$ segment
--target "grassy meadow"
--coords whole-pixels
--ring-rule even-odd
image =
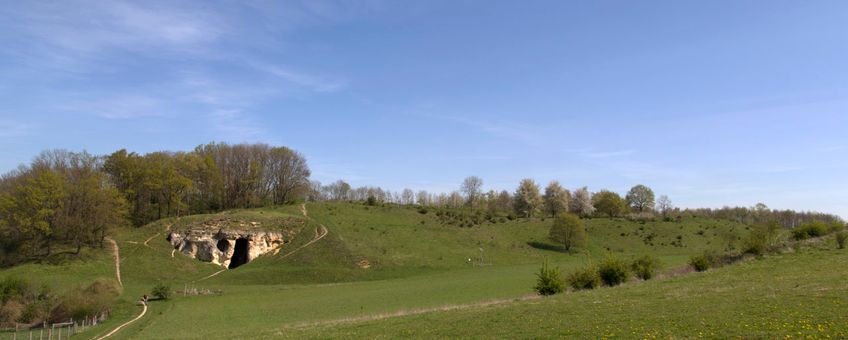
[[[665,222],[638,222],[605,218],[585,219],[590,236],[586,248],[567,254],[547,238],[552,219],[499,219],[469,227],[447,226],[435,211],[389,205],[381,206],[347,203],[308,203],[308,217],[303,217],[298,206],[241,210],[158,221],[143,227],[117,230],[112,236],[120,245],[123,292],[108,322],[80,334],[79,338],[94,338],[131,319],[141,310],[135,302],[158,282],[168,283],[176,294],[171,300],[151,302],[147,316],[117,333],[113,338],[178,339],[207,338],[306,338],[489,337],[496,336],[523,337],[724,338],[739,335],[755,338],[848,336],[848,285],[844,279],[848,250],[835,250],[829,237],[801,248],[700,273],[676,275],[692,255],[708,250],[724,251],[738,248],[750,228],[740,223],[696,218]],[[199,280],[223,268],[177,254],[165,239],[167,228],[178,229],[196,222],[223,216],[266,224],[279,219],[295,219],[299,234],[275,256],[268,255],[204,281]],[[598,261],[610,253],[628,259],[649,253],[663,260],[665,276],[645,282],[632,281],[620,287],[562,294],[536,299],[532,288],[540,265],[546,258],[565,272]],[[1,270],[0,277],[22,276],[62,291],[100,278],[114,278],[114,262],[109,247],[51,263],[32,263]],[[281,256],[312,239],[317,225],[326,225],[329,235],[286,259]],[[216,292],[210,295],[184,296],[180,294],[185,285]],[[476,266],[482,248],[484,266]]]

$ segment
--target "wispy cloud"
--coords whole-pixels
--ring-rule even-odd
[[[145,51],[154,46],[183,48],[189,45],[213,41],[221,34],[222,20],[199,8],[179,8],[172,6],[153,5],[149,3],[135,3],[118,1],[93,3],[73,1],[31,3],[13,10],[9,9],[14,15],[12,25],[21,32],[37,37],[38,41],[61,48],[55,52],[75,51],[80,52],[96,52],[104,49],[115,48],[136,51]]]
[[[237,109],[230,109],[226,110],[217,110],[211,113],[209,117],[214,129],[220,134],[230,140],[237,141],[257,141],[263,137],[265,131],[256,124],[254,122],[251,117],[241,110]]]
[[[287,66],[262,64],[261,63],[251,62],[250,64],[259,71],[267,73],[303,88],[316,92],[326,92],[326,93],[339,91],[345,87],[347,82],[345,80],[332,77],[320,76],[306,73]]]
[[[131,119],[145,117],[160,116],[166,114],[162,100],[151,96],[139,94],[119,94],[105,98],[92,100],[76,101],[63,105],[62,109],[88,114],[93,114],[106,119]]]
[[[518,123],[499,122],[476,120],[458,116],[442,117],[453,122],[461,124],[492,135],[497,137],[511,140],[523,143],[528,145],[535,146],[541,145],[543,141],[542,135],[538,128]]]
[[[0,120],[0,137],[18,137],[28,135],[30,131],[30,125],[22,123],[11,121]]]

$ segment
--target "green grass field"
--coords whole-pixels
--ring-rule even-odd
[[[213,295],[177,296],[167,301],[153,301],[146,316],[119,332],[114,338],[234,338],[321,337],[325,338],[468,337],[652,337],[725,337],[738,335],[758,338],[813,335],[845,338],[848,309],[848,285],[844,279],[848,250],[829,250],[834,246],[820,246],[736,264],[711,271],[644,282],[631,282],[621,287],[558,295],[550,298],[515,301],[533,295],[534,274],[545,257],[567,272],[611,253],[628,258],[650,253],[660,258],[668,271],[684,266],[690,256],[708,249],[722,251],[738,247],[747,231],[746,225],[701,219],[685,219],[679,222],[632,222],[620,219],[586,219],[590,241],[584,250],[571,254],[562,252],[546,238],[552,219],[515,220],[468,227],[444,226],[432,211],[423,214],[413,207],[377,207],[346,203],[309,203],[308,218],[302,217],[297,206],[234,211],[223,214],[248,220],[301,219],[303,231],[276,256],[266,255],[248,264],[203,281],[198,281],[222,268],[172,253],[165,236],[166,227],[178,228],[220,214],[159,221],[143,227],[118,230],[113,235],[120,247],[124,290],[107,323],[80,334],[78,338],[94,338],[133,318],[141,309],[134,303],[157,282],[166,282],[180,294],[185,285],[221,292]],[[16,276],[47,284],[60,291],[114,275],[114,261],[108,249],[86,251],[82,257],[57,264],[29,264],[1,270],[0,277]],[[309,241],[314,227],[324,224],[330,234],[296,254],[282,259],[285,253]],[[482,248],[484,266],[469,265],[468,258],[476,262]]]

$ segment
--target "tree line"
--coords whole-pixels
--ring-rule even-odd
[[[843,221],[836,215],[814,212],[802,212],[790,210],[773,210],[761,203],[751,207],[726,207],[719,209],[683,209],[676,207],[667,195],[657,197],[650,187],[640,184],[634,186],[624,195],[606,189],[592,192],[585,186],[572,191],[565,188],[557,181],[552,181],[542,190],[539,184],[530,178],[521,180],[514,191],[483,190],[483,180],[475,175],[465,178],[456,191],[435,193],[422,190],[417,192],[408,188],[398,192],[367,186],[355,188],[341,179],[325,186],[316,181],[311,182],[308,198],[314,201],[363,201],[372,200],[376,202],[431,207],[480,210],[493,214],[508,214],[517,217],[556,217],[565,213],[570,213],[583,218],[598,217],[618,218],[623,217],[642,220],[658,218],[672,220],[687,216],[730,220],[747,224],[753,224],[765,221],[775,221],[789,229],[810,221],[837,222]]]
[[[213,212],[236,208],[251,208],[284,203],[303,198],[308,191],[310,171],[305,158],[294,150],[284,147],[274,147],[264,144],[241,144],[211,143],[199,146],[190,152],[155,152],[142,155],[124,150],[117,151],[105,157],[103,171],[108,174],[116,188],[123,193],[130,207],[130,215],[134,224],[140,225],[166,217]]]
[[[235,208],[250,208],[284,203],[302,199],[308,194],[310,170],[304,157],[292,149],[261,144],[241,144],[212,143],[198,146],[191,152],[175,152],[165,151],[142,154],[120,150],[105,156],[95,156],[88,153],[57,150],[43,152],[28,165],[24,165],[0,177],[0,257],[5,264],[53,254],[56,248],[66,249],[71,246],[76,254],[85,246],[101,246],[109,229],[124,225],[142,225],[161,218],[219,211]]]

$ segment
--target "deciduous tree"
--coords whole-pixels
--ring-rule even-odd
[[[516,214],[525,217],[532,217],[540,207],[543,201],[540,194],[538,185],[531,179],[523,179],[520,183],[513,198],[513,203]]]
[[[570,211],[582,217],[590,216],[594,213],[595,209],[592,203],[591,196],[586,186],[574,191],[572,197]]]
[[[571,251],[573,248],[585,246],[587,239],[587,234],[585,226],[582,220],[576,215],[569,213],[564,213],[557,217],[554,221],[550,230],[549,235],[551,240],[564,246],[565,251]]]
[[[626,196],[626,200],[629,206],[635,210],[642,212],[646,210],[653,210],[655,203],[654,198],[654,194],[652,190],[646,186],[641,184],[632,187]]]
[[[560,214],[568,211],[570,198],[570,193],[565,189],[556,181],[551,181],[545,190],[545,193],[543,197],[545,210],[547,214],[554,217]]]

